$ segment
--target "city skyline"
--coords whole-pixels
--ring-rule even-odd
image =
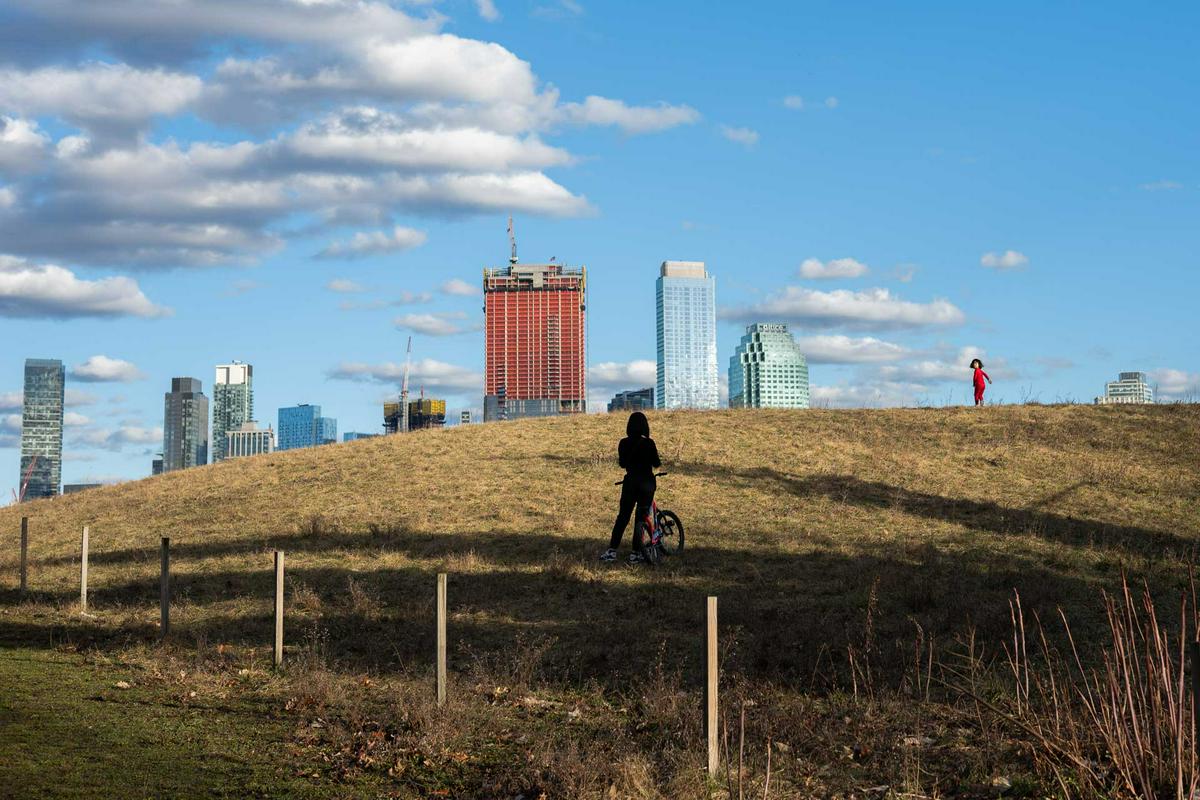
[[[791,9],[765,31],[730,7],[714,9],[684,37],[671,35],[682,4],[589,6],[555,20],[500,1],[497,21],[480,18],[471,4],[441,4],[425,29],[444,33],[437,62],[468,79],[439,83],[419,74],[400,86],[370,62],[348,3],[297,4],[291,12],[250,0],[236,37],[201,32],[184,1],[139,25],[99,4],[85,23],[33,5],[0,9],[7,59],[0,108],[0,335],[24,345],[0,357],[0,458],[18,463],[23,358],[57,357],[67,365],[63,481],[139,477],[163,443],[161,389],[175,375],[202,375],[231,355],[261,366],[255,401],[268,410],[318,396],[347,430],[378,431],[380,402],[397,396],[405,336],[414,335],[412,384],[478,416],[484,363],[479,270],[507,257],[506,218],[512,212],[523,261],[588,264],[588,406],[598,411],[619,391],[655,386],[654,275],[662,259],[702,259],[719,279],[717,346],[719,375],[748,323],[787,322],[809,359],[814,405],[937,404],[967,400],[969,356],[980,353],[995,381],[988,398],[1091,401],[1121,371],[1144,371],[1161,402],[1200,396],[1200,362],[1188,336],[1200,178],[1190,135],[1197,111],[1176,99],[1200,78],[1185,35],[1195,11],[1095,9],[1094,24],[1081,29],[1074,15],[1021,2],[998,9],[886,9],[866,20],[844,8]],[[380,13],[379,35],[411,43],[407,20],[428,11],[409,6]],[[485,83],[450,68],[471,52],[499,78]],[[317,87],[313,64],[331,64],[347,77],[346,91]],[[1131,306],[1153,310],[1151,325],[1114,324]],[[165,30],[179,47],[140,48]],[[250,42],[252,54],[226,60],[234,40]],[[753,51],[726,46],[735,33],[757,42]],[[1024,30],[1020,50],[1010,47],[1013,28]],[[639,15],[633,36],[620,13]]]

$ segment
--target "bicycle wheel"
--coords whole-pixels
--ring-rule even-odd
[[[677,515],[668,510],[659,509],[657,517],[657,525],[661,532],[660,546],[666,555],[671,555],[681,552],[684,547],[684,530],[683,525]]]

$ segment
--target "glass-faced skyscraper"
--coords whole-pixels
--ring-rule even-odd
[[[163,472],[208,464],[209,436],[209,399],[203,394],[200,380],[188,377],[172,378],[171,391],[164,395],[164,407]]]
[[[704,262],[664,261],[661,266],[656,295],[657,337],[657,378],[656,407],[664,409],[683,408],[716,408],[719,404],[715,309],[715,279],[707,273]]]
[[[775,408],[809,408],[809,386],[807,361],[784,323],[757,323],[749,326],[730,360],[729,373],[729,407]]]
[[[253,366],[235,360],[230,364],[217,366],[214,381],[212,438],[213,462],[223,460],[227,454],[227,432],[239,430],[243,424],[253,420]]]
[[[287,407],[278,409],[278,450],[285,450],[317,446],[323,444],[335,443],[337,438],[337,419],[321,416],[321,409],[319,405],[302,404],[294,407]]]
[[[22,499],[56,496],[59,492],[61,477],[65,381],[65,371],[61,360],[27,359],[25,363],[19,486],[23,487]]]

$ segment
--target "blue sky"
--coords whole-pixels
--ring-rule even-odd
[[[704,260],[718,280],[719,356],[726,363],[747,321],[788,321],[809,355],[815,403],[839,407],[965,402],[971,354],[984,357],[997,400],[1090,401],[1119,370],[1149,370],[1163,400],[1200,396],[1200,350],[1193,341],[1200,197],[1200,67],[1189,53],[1200,26],[1195,5],[924,4],[773,3],[712,5],[535,0],[411,3],[278,0],[112,0],[9,0],[0,3],[0,338],[0,454],[15,482],[23,358],[59,357],[72,369],[64,481],[141,477],[160,446],[163,395],[172,376],[198,376],[210,394],[214,365],[235,358],[255,364],[257,417],[274,425],[278,406],[316,402],[346,430],[377,431],[382,398],[394,392],[407,335],[414,335],[414,387],[448,399],[452,411],[481,406],[480,270],[507,259],[506,215],[514,215],[521,259],[587,265],[592,399],[653,383],[655,278],[662,259]]]

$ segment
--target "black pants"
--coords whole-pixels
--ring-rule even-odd
[[[652,477],[640,479],[626,476],[622,488],[618,514],[611,533],[610,548],[617,549],[630,518],[636,507],[636,515],[634,521],[633,544],[635,552],[642,550],[644,533],[644,521],[649,512],[656,488],[656,480]]]

